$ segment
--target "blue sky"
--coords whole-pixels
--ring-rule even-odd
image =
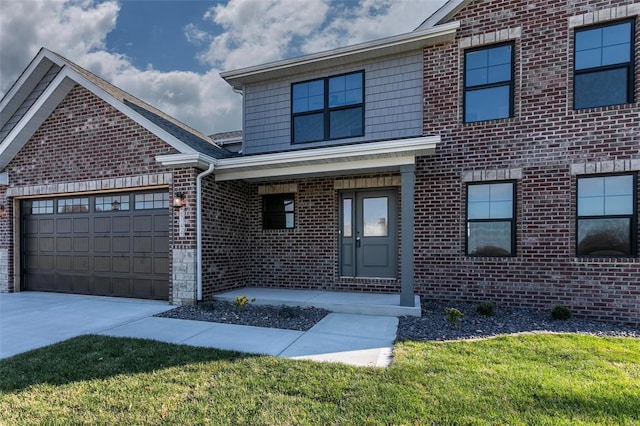
[[[0,96],[3,96],[41,47],[46,47],[64,56],[116,85],[197,129],[208,134],[241,129],[241,98],[219,76],[219,72],[317,52],[411,31],[446,1],[438,0],[0,0]]]

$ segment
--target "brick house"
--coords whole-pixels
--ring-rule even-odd
[[[635,1],[563,1],[451,0],[413,32],[297,58],[222,73],[222,77],[243,95],[242,152],[238,155],[54,54],[43,50],[1,102],[0,201],[6,210],[0,221],[0,290],[37,289],[164,298],[175,304],[192,303],[227,289],[249,286],[346,291],[399,293],[402,306],[414,306],[417,296],[454,300],[494,300],[499,304],[547,308],[556,304],[568,305],[579,315],[640,324],[640,261],[638,257],[638,174],[640,170],[639,3]]]

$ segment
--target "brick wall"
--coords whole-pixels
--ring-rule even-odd
[[[203,214],[202,221],[203,251],[203,300],[209,300],[214,293],[247,286],[249,272],[249,252],[252,246],[248,232],[250,215],[248,209],[249,185],[240,181],[222,182],[215,182],[213,175],[203,178]]]
[[[527,1],[496,0],[474,2],[452,19],[462,21],[456,42],[424,49],[425,96],[424,134],[439,134],[443,138],[434,156],[420,158],[417,163],[415,228],[416,232],[416,288],[419,293],[431,298],[467,300],[493,299],[498,303],[548,308],[555,304],[565,304],[581,315],[617,321],[640,323],[640,260],[636,258],[577,258],[575,249],[576,177],[571,165],[587,163],[605,170],[636,170],[640,153],[640,62],[640,24],[636,15],[635,104],[574,111],[572,105],[573,30],[568,23],[570,17],[617,6],[635,4],[631,1]],[[517,180],[517,256],[510,258],[473,258],[465,256],[465,178],[473,171],[497,171],[515,168],[522,170]],[[464,47],[486,35],[505,33],[515,34],[515,93],[514,118],[467,124],[462,123],[462,68]]]

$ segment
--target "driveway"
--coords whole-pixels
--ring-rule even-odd
[[[173,308],[165,302],[118,298],[36,292],[0,293],[0,359],[12,356],[19,353],[45,346],[84,334],[96,334]]]

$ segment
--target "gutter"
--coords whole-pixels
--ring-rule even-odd
[[[197,175],[197,196],[196,207],[197,225],[196,223],[197,239],[197,295],[196,300],[201,301],[203,296],[202,295],[202,223],[202,178],[209,175],[214,171],[215,167],[214,163],[209,163],[208,169]]]

